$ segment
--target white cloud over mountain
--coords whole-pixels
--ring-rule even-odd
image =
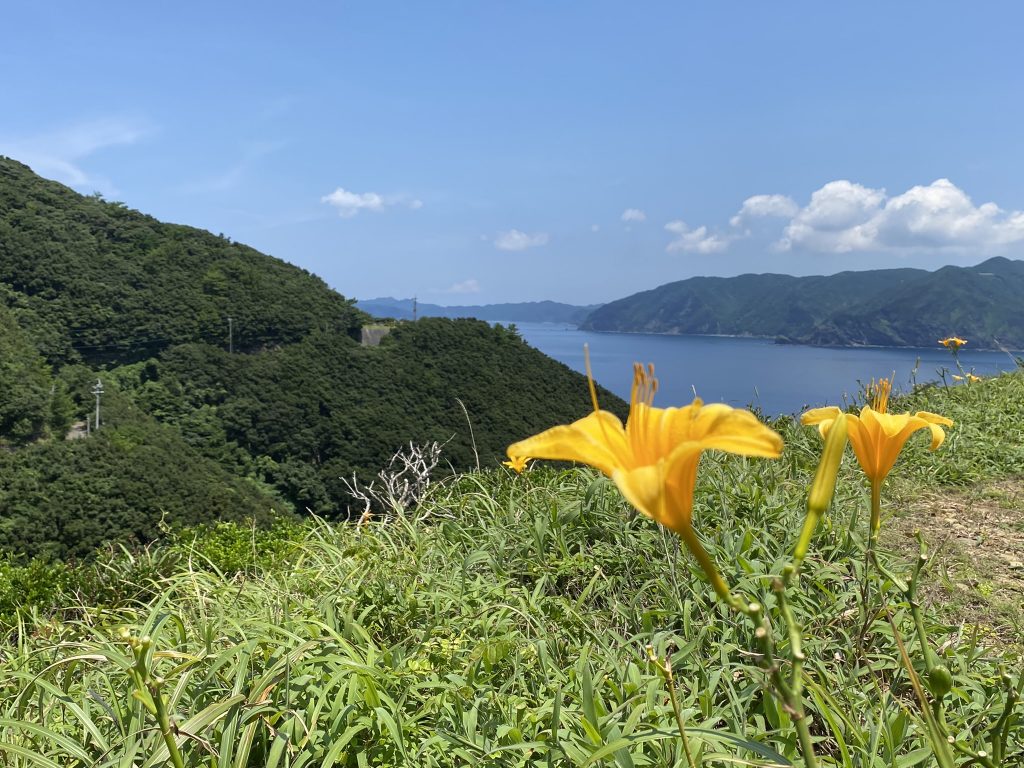
[[[481,286],[476,278],[470,278],[451,285],[446,292],[453,294],[467,294],[480,292]]]
[[[772,217],[791,218],[799,212],[800,206],[793,200],[787,196],[778,194],[761,194],[747,198],[738,213],[730,219],[730,224],[735,227],[741,227],[748,223],[751,219]]]
[[[728,238],[710,232],[705,225],[692,230],[686,223],[680,220],[674,220],[665,225],[665,229],[674,235],[675,239],[669,243],[666,249],[669,252],[692,252],[705,254],[720,252],[727,249],[730,241]]]
[[[356,193],[339,186],[335,191],[320,198],[322,202],[335,207],[342,218],[350,218],[362,211],[368,211],[378,213],[389,207],[398,206],[405,206],[412,210],[420,210],[424,205],[422,200],[409,198],[403,195],[391,196],[386,197],[374,192]]]
[[[322,197],[320,201],[335,207],[342,218],[350,218],[362,211],[379,212],[384,210],[385,202],[382,196],[374,192],[356,193],[345,189],[339,186],[335,191]]]
[[[919,185],[892,197],[884,188],[872,188],[845,179],[828,182],[811,194],[808,204],[802,206],[789,196],[778,194],[759,194],[746,199],[739,210],[730,220],[732,231],[715,233],[705,226],[691,228],[682,221],[672,221],[664,227],[676,237],[667,246],[668,251],[711,253],[724,251],[735,241],[772,235],[775,250],[816,253],[881,252],[898,254],[924,251],[969,252],[984,251],[989,255],[998,255],[1009,247],[1024,250],[1024,211],[1004,210],[991,201],[977,206],[968,195],[949,180],[943,178],[926,185]]]
[[[154,130],[147,121],[118,117],[109,117],[101,119],[77,123],[62,129],[27,137],[0,137],[0,152],[28,165],[37,173],[84,191],[99,191],[105,194],[116,194],[116,188],[105,178],[94,175],[83,167],[83,162],[96,152],[111,147],[135,144]]]
[[[510,251],[520,251],[535,247],[543,246],[547,244],[549,240],[548,234],[543,232],[529,234],[516,229],[511,229],[497,234],[494,240],[495,247],[501,250]]]

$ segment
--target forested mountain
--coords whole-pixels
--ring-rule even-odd
[[[445,306],[421,302],[416,304],[416,316],[423,317],[471,318],[493,321],[579,323],[601,305],[590,305],[580,306],[551,301],[536,301],[532,302],[504,303],[484,305],[461,305]],[[357,301],[356,306],[363,311],[376,317],[403,319],[412,319],[414,300],[385,297]]]
[[[38,177],[22,164],[0,157],[0,508],[0,550],[82,556],[103,541],[119,538],[147,541],[156,535],[161,518],[172,524],[306,511],[344,517],[349,501],[341,477],[370,479],[402,445],[444,442],[443,459],[455,469],[495,465],[509,442],[554,423],[579,417],[590,407],[584,378],[525,344],[513,331],[476,321],[432,319],[398,324],[378,347],[362,347],[357,340],[367,316],[308,272],[229,240],[192,228],[169,224]],[[96,406],[92,388],[98,379],[103,385],[101,427],[85,437],[86,419]],[[623,411],[623,402],[602,389],[602,405]]]
[[[7,301],[17,307],[49,360],[58,363],[81,359],[89,363],[144,358],[176,343],[203,341],[227,346],[230,316],[234,348],[240,351],[299,340],[314,329],[350,334],[356,332],[364,316],[347,300],[310,273],[221,236],[190,227],[164,223],[119,204],[80,195],[68,188],[34,175],[27,166],[0,157],[0,280],[13,292]]]
[[[581,326],[588,330],[677,334],[715,334],[772,337],[789,342],[822,345],[933,346],[937,339],[953,334],[969,339],[973,348],[1024,347],[1024,262],[995,257],[973,267],[945,267],[933,272],[909,268],[843,272],[829,276],[796,277],[774,274],[750,274],[729,278],[700,277],[671,283],[606,304],[592,313]]]

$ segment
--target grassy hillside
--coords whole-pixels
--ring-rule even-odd
[[[271,535],[227,523],[181,535],[159,547],[79,568],[0,568],[6,582],[55,584],[48,593],[37,589],[0,669],[0,746],[4,766],[166,765],[168,748],[138,686],[163,695],[185,766],[253,766],[687,766],[671,695],[677,700],[695,765],[800,765],[793,721],[767,689],[752,627],[725,610],[675,537],[630,511],[612,485],[586,469],[534,469],[518,477],[500,469],[467,475],[436,487],[428,502],[402,519],[360,527],[320,523],[282,525]],[[807,701],[821,766],[935,766],[925,717],[892,627],[924,676],[908,605],[889,580],[873,574],[865,604],[863,542],[867,488],[852,456],[846,455],[835,500],[789,599],[803,626]],[[733,587],[771,607],[774,580],[797,535],[821,442],[814,430],[786,421],[777,422],[788,447],[777,462],[706,455],[697,484],[695,515],[701,538]],[[923,576],[930,593],[923,619],[930,643],[951,672],[953,687],[941,711],[956,746],[955,766],[976,764],[1003,712],[1005,685],[1020,687],[1019,656],[1002,638],[1020,638],[1022,612],[1010,586],[999,595],[976,588],[972,573],[936,557]],[[932,455],[920,435],[907,446],[886,489],[885,531],[895,533],[912,502],[929,493],[951,498],[995,482],[1020,488],[1024,478],[1024,376],[1016,374],[961,388],[931,387],[893,405],[895,410],[926,408],[954,418],[947,443]],[[885,567],[904,576],[916,558],[916,544],[890,535]],[[1010,717],[1003,767],[1022,761],[1020,721]],[[660,659],[672,657],[672,685],[651,661],[647,647]],[[946,531],[927,531],[933,553]]]
[[[767,274],[720,278],[699,277],[672,283],[606,304],[592,313],[581,327],[592,330],[681,334],[716,334],[773,337],[796,343],[830,345],[933,346],[936,340],[954,334],[971,339],[972,348],[1024,348],[1024,305],[1014,298],[1024,291],[1024,262],[994,257],[972,268],[945,267],[934,272],[911,269],[873,270],[807,277]]]

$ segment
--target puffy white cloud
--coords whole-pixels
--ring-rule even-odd
[[[743,203],[739,212],[730,219],[730,224],[735,227],[740,227],[747,223],[750,219],[772,217],[791,218],[799,212],[800,206],[793,200],[787,196],[779,194],[759,194],[747,198]]]
[[[643,210],[635,208],[628,208],[621,214],[621,220],[624,222],[633,222],[640,223],[646,221],[646,214]]]
[[[339,187],[333,192],[320,198],[322,202],[335,207],[342,218],[351,218],[362,210],[377,212],[383,211],[386,204],[382,196],[374,192],[356,193]]]
[[[830,182],[813,193],[809,204],[798,212],[787,225],[777,246],[784,250],[795,249],[839,253],[857,251],[906,251],[926,249],[967,250],[1024,243],[1024,212],[1003,210],[991,202],[976,207],[968,195],[947,179],[939,179],[926,186],[917,186],[890,198],[884,189],[873,189],[845,180]]]
[[[692,252],[706,254],[724,251],[728,248],[730,240],[717,234],[711,233],[705,225],[692,230],[686,223],[680,220],[674,220],[665,225],[666,230],[675,235],[675,239],[665,248],[669,252]]]
[[[413,210],[418,210],[422,208],[424,204],[422,200],[418,199],[412,199],[408,204],[409,208]]]
[[[446,293],[459,294],[479,293],[481,289],[480,285],[477,279],[473,278],[454,283],[447,289]]]
[[[542,246],[547,244],[549,240],[548,234],[543,232],[530,234],[514,229],[506,231],[500,232],[496,235],[494,241],[495,247],[501,250],[512,251],[521,251],[529,248]]]

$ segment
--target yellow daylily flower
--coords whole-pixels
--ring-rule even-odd
[[[517,473],[521,473],[526,469],[526,465],[530,458],[530,457],[521,455],[515,456],[510,455],[510,459],[501,463]]]
[[[953,421],[941,415],[922,411],[916,413],[888,414],[888,401],[891,390],[891,381],[884,378],[871,385],[872,402],[861,409],[859,415],[847,414],[848,437],[862,469],[871,482],[872,496],[871,540],[876,539],[880,524],[880,492],[882,483],[891,470],[909,437],[919,430],[927,428],[931,434],[930,449],[935,451],[946,438],[942,426],[953,427]],[[817,425],[822,436],[827,435],[834,422],[842,413],[838,407],[832,406],[809,410],[802,415],[801,420],[804,425]]]
[[[954,336],[939,340],[938,343],[944,346],[948,349],[955,351],[968,343],[967,340]]]
[[[981,381],[982,377],[976,375],[973,373],[969,372],[964,376],[953,374],[952,376],[953,380],[958,381],[967,381],[970,383],[976,383]]]
[[[528,455],[536,458],[579,462],[595,467],[613,480],[627,501],[646,515],[680,535],[711,580],[720,597],[729,600],[729,591],[691,528],[693,497],[699,459],[704,450],[715,449],[741,455],[775,458],[781,454],[783,442],[776,432],[763,424],[751,413],[722,404],[705,405],[698,397],[688,406],[676,408],[655,408],[652,404],[657,387],[653,366],[635,365],[629,414],[625,426],[615,414],[599,409],[588,360],[588,378],[594,411],[570,425],[557,426],[507,447],[509,457]]]

